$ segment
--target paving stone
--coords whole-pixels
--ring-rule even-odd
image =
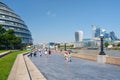
[[[47,57],[45,55],[39,56],[38,53],[36,57],[32,56],[34,57],[29,57],[33,62],[36,66],[41,72],[45,77],[48,80],[120,80],[120,66],[107,64],[98,63],[94,61],[86,60],[77,58],[73,58],[72,56],[72,62],[66,62],[63,56],[59,54],[53,54]]]

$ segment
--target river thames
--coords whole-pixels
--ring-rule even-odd
[[[98,55],[100,52],[100,50],[77,50],[77,54],[85,54],[94,55]],[[112,57],[120,57],[120,50],[104,50],[105,54]]]

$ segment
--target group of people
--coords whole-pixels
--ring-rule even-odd
[[[69,51],[65,51],[64,53],[64,57],[67,62],[72,62],[71,57],[71,53]]]
[[[39,56],[42,56],[42,54],[46,54],[44,55],[47,56],[51,54],[51,51],[46,49],[47,50],[43,49],[35,49],[37,50],[33,50],[27,55],[32,57],[32,56],[36,57],[39,53]]]
[[[37,50],[33,50],[28,54],[28,58],[29,56],[33,57],[32,56],[36,57],[37,55],[42,56],[44,54],[47,58],[50,54],[51,56],[51,50],[45,49],[35,49]],[[64,57],[67,62],[72,62],[71,58],[71,54],[70,51],[65,51],[64,53]]]

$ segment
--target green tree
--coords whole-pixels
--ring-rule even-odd
[[[70,48],[73,48],[74,46],[75,45],[70,45]]]
[[[106,42],[104,43],[105,47],[108,47],[110,45],[108,44],[110,43]]]
[[[57,45],[60,50],[60,44],[57,44]]]
[[[5,47],[4,42],[5,42],[5,38],[4,35],[6,32],[6,31],[2,26],[1,24],[0,27],[0,48]]]
[[[120,43],[118,43],[117,46],[120,47]]]
[[[1,24],[0,27],[0,34],[4,34],[6,32],[6,28],[5,30]]]
[[[7,49],[13,49],[17,48],[15,49],[21,48],[22,41],[20,37],[15,36],[14,31],[15,30],[10,29],[6,31],[2,26],[1,24],[0,27],[0,50],[1,48],[4,49],[2,48]]]
[[[5,38],[3,34],[0,34],[0,48],[6,46],[4,45],[5,39]]]
[[[11,29],[7,31],[6,36],[6,41],[10,48],[13,49],[14,49],[14,45],[16,36],[15,37],[14,30]]]
[[[20,50],[22,42],[22,41],[21,37],[15,37],[14,42],[13,40],[14,48],[18,49],[19,48]]]
[[[22,42],[20,37],[16,37],[14,33],[14,30],[11,30],[11,29],[7,31],[5,35],[5,43],[6,47],[9,47],[10,49],[14,49],[21,45],[21,41]]]

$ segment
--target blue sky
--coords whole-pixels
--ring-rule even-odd
[[[32,35],[34,42],[34,43],[49,42],[53,41],[58,42],[74,42],[74,35],[75,31],[83,30],[84,38],[91,38],[92,36],[92,29],[91,25],[96,25],[99,27],[106,29],[107,32],[114,31],[119,38],[120,38],[120,0],[0,0],[2,2],[6,4],[16,12],[25,22],[32,34]]]

